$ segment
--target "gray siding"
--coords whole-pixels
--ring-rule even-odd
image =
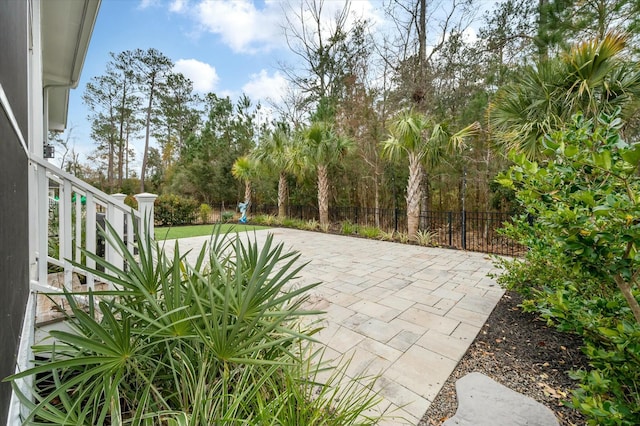
[[[0,352],[0,379],[14,372],[16,358],[24,312],[29,290],[28,249],[29,242],[28,227],[28,161],[25,153],[13,128],[10,124],[5,110],[0,107]],[[0,78],[0,83],[6,94],[23,137],[27,142],[28,117],[27,64],[28,41],[27,37],[28,9],[28,1],[3,1],[0,10]],[[0,383],[0,425],[6,422],[11,391],[10,383]]]

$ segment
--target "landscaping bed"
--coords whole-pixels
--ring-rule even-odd
[[[519,306],[522,300],[517,293],[508,291],[497,304],[484,326],[434,400],[420,422],[420,426],[440,425],[455,414],[457,403],[455,388],[455,381],[468,373],[480,372],[508,387],[534,399],[550,408],[558,418],[560,425],[582,425],[586,423],[585,418],[577,411],[564,405],[563,401],[571,397],[571,389],[577,387],[577,381],[571,379],[568,374],[569,369],[587,369],[587,360],[581,351],[582,339],[578,336],[560,332],[547,326],[545,322],[537,318],[535,314],[523,312]]]

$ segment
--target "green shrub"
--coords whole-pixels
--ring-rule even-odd
[[[419,230],[416,234],[416,240],[419,245],[426,246],[436,246],[437,233],[432,231],[424,230]]]
[[[278,225],[280,221],[279,220],[276,216],[272,215],[266,215],[262,214],[264,215],[258,215],[253,217],[252,219],[252,223],[261,225],[270,226]]]
[[[227,223],[232,220],[235,214],[233,211],[223,211],[221,215],[222,221],[223,223]]]
[[[128,195],[125,197],[124,204],[132,208],[137,210],[138,208],[138,203],[136,198],[132,195]]]
[[[357,225],[354,225],[351,221],[347,220],[341,223],[341,233],[345,235],[351,235],[356,233],[357,229]]]
[[[371,239],[379,238],[381,231],[379,228],[371,226],[363,226],[358,228],[358,233],[361,235],[367,238],[373,238]]]
[[[385,232],[387,231],[380,230],[379,239],[385,241],[394,241],[395,237],[395,231]]]
[[[570,404],[585,414],[592,425],[640,425],[640,311],[639,298],[640,256],[636,247],[640,237],[640,177],[637,172],[640,161],[640,144],[629,144],[621,138],[621,121],[614,115],[602,115],[596,120],[585,120],[579,114],[566,130],[547,136],[544,140],[547,158],[539,164],[517,154],[510,155],[515,165],[498,177],[498,182],[515,191],[516,198],[526,212],[503,231],[530,248],[524,258],[499,263],[506,271],[498,280],[502,285],[522,291],[529,299],[525,306],[536,311],[560,329],[581,334],[585,342],[585,352],[590,358],[591,371],[574,372],[572,376],[580,380],[580,386],[573,394]]]
[[[289,290],[289,281],[300,273],[299,253],[285,252],[282,244],[275,245],[270,235],[262,246],[237,235],[216,233],[201,250],[194,264],[190,264],[178,250],[169,258],[151,238],[137,238],[138,257],[134,257],[108,224],[107,240],[126,260],[128,270],[121,269],[88,252],[100,268],[93,269],[74,264],[86,272],[115,283],[117,289],[107,292],[65,294],[69,312],[66,321],[74,331],[50,331],[56,344],[43,344],[33,348],[37,366],[6,379],[14,381],[14,390],[31,413],[24,419],[25,424],[78,425],[126,424],[130,425],[295,424],[375,424],[378,418],[366,416],[377,400],[370,379],[347,379],[344,367],[338,368],[324,386],[317,374],[327,369],[311,344],[311,336],[317,329],[304,327],[301,320],[316,312],[306,311],[302,305],[315,283]],[[15,382],[23,378],[34,379],[33,395],[23,395]],[[85,299],[88,307],[79,306],[79,299]]]
[[[319,228],[319,223],[317,220],[313,219],[304,223],[303,228],[305,230],[315,231],[316,230]]]
[[[168,226],[190,224],[194,221],[198,207],[198,203],[194,200],[171,194],[166,194],[158,197],[155,201],[155,221],[164,226]]]
[[[212,211],[212,208],[207,204],[204,203],[200,205],[199,210],[199,216],[201,223],[205,224],[209,223]]]

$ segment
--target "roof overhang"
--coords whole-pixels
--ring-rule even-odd
[[[48,104],[48,121],[50,130],[62,130],[66,129],[70,89],[77,87],[96,20],[101,0],[63,0],[49,1],[45,0],[40,2],[41,6],[41,34],[42,52],[43,86],[47,92]]]

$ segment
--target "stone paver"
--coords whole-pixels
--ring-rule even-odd
[[[444,422],[442,426],[558,426],[558,421],[552,411],[547,407],[531,398],[516,392],[504,386],[481,373],[473,372],[457,380],[456,389],[458,400],[458,407],[455,415]]]
[[[485,254],[424,247],[288,229],[274,228],[249,234],[260,242],[270,233],[287,248],[301,252],[300,262],[310,262],[300,273],[295,285],[302,285],[322,281],[321,285],[313,289],[310,299],[312,307],[326,312],[322,325],[327,327],[315,337],[329,346],[326,353],[330,358],[350,359],[351,363],[347,371],[351,374],[381,375],[374,387],[384,399],[380,407],[389,417],[383,424],[416,425],[481,328],[504,291],[486,274],[498,272]],[[180,251],[194,249],[190,256],[192,260],[208,237],[180,239]],[[167,247],[172,247],[174,242],[167,242]]]

